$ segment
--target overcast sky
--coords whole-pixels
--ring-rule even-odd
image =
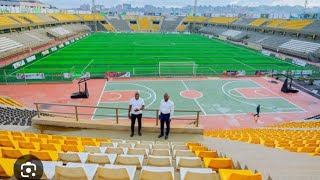
[[[246,6],[272,5],[288,5],[292,6],[299,5],[304,6],[305,0],[198,0],[198,5],[206,5],[221,6],[231,4]],[[96,4],[103,5],[106,7],[110,7],[116,5],[125,3],[129,3],[134,6],[139,6],[141,7],[147,4],[156,6],[179,7],[193,4],[195,0],[96,0]],[[78,7],[82,4],[87,3],[91,4],[91,0],[42,0],[42,2],[48,3],[53,5],[59,8],[71,8]],[[309,7],[313,7],[315,6],[320,7],[320,0],[309,0]]]

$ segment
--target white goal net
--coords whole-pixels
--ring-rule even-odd
[[[196,76],[197,68],[197,64],[194,62],[159,62],[159,76]]]

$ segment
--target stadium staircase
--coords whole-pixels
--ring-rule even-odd
[[[163,32],[175,32],[177,28],[181,22],[184,18],[185,17],[177,16],[168,16],[164,17],[164,18],[162,22],[161,29],[160,31]]]
[[[106,16],[107,19],[110,24],[112,24],[116,31],[123,32],[130,32],[131,30],[128,24],[125,20],[123,20],[121,16],[115,15],[117,16]]]

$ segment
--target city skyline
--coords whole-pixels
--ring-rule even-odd
[[[254,0],[256,1],[248,0],[226,0],[222,1],[218,0],[198,0],[198,5],[224,6],[231,5],[248,6],[253,7],[265,5],[272,6],[276,6],[278,5],[283,6],[304,6],[305,0]],[[101,0],[96,0],[96,5],[103,5],[107,8],[110,8],[120,4],[130,4],[134,7],[142,7],[145,5],[151,5],[159,7],[165,6],[166,7],[174,7],[179,8],[184,7],[189,5],[193,5],[194,0],[107,0],[109,1]],[[83,4],[91,4],[92,0],[69,0],[67,1],[63,0],[42,0],[42,2],[50,4],[59,8],[76,8]],[[320,0],[308,0],[308,7],[320,7]]]

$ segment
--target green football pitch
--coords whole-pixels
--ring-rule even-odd
[[[92,76],[103,77],[105,72],[130,72],[132,76],[157,76],[162,75],[167,76],[202,75],[222,75],[222,71],[228,71],[245,70],[247,75],[253,74],[257,71],[266,71],[275,70],[279,72],[286,70],[295,70],[301,68],[293,64],[271,57],[263,55],[257,51],[227,43],[219,40],[207,38],[199,35],[177,34],[129,34],[95,33],[87,37],[40,59],[17,69],[6,70],[6,75],[12,75],[13,77],[18,73],[44,73],[46,76],[50,74],[59,74],[72,72],[76,78],[89,71]]]

